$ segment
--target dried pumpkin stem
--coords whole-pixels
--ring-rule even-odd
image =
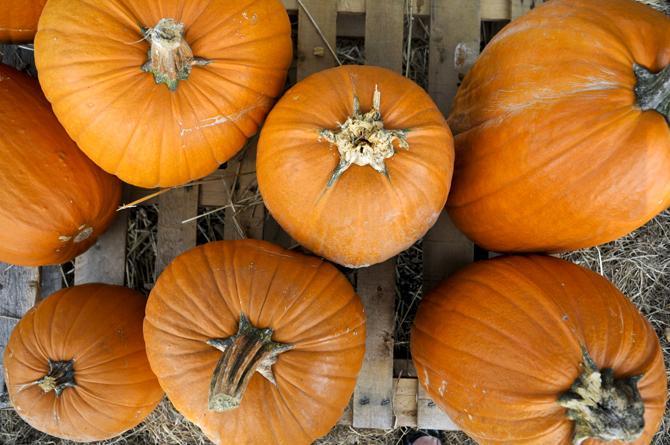
[[[74,362],[73,360],[65,361],[55,361],[49,360],[49,373],[35,383],[46,393],[53,391],[55,392],[56,396],[60,396],[64,390],[69,387],[75,387],[76,385],[75,381]]]
[[[615,379],[611,369],[598,369],[586,350],[583,351],[583,372],[572,385],[571,389],[559,398],[559,404],[567,409],[567,417],[574,421],[573,445],[578,445],[590,438],[606,441],[615,441],[632,442],[640,437],[644,429],[644,404],[637,387],[640,376],[619,379]]]
[[[272,341],[273,330],[269,328],[259,329],[253,326],[243,313],[240,318],[238,333],[232,337],[208,340],[207,343],[223,352],[217,364],[212,377],[209,394],[209,411],[222,412],[239,407],[245,391],[254,373],[258,372],[273,384],[277,385],[273,374],[272,367],[280,354],[294,348],[294,345],[277,343]]]
[[[670,65],[666,66],[661,72],[655,74],[640,65],[634,64],[634,71],[637,78],[637,83],[635,91],[638,102],[638,106],[644,111],[655,110],[665,116],[670,124]]]
[[[142,30],[145,38],[150,42],[151,46],[148,52],[148,59],[141,69],[145,72],[152,73],[157,84],[165,83],[171,91],[176,91],[179,80],[188,80],[193,66],[203,66],[209,64],[210,60],[194,56],[193,52],[184,38],[184,24],[178,22],[173,19],[167,18],[160,20],[155,27]]]
[[[361,113],[358,96],[354,96],[353,101],[354,112],[343,124],[339,124],[339,131],[333,131],[325,129],[320,132],[320,137],[326,140],[337,147],[341,159],[332,174],[328,184],[328,188],[333,185],[351,165],[364,166],[368,165],[378,172],[388,177],[388,172],[385,164],[385,160],[394,156],[396,149],[395,142],[400,148],[409,149],[409,145],[407,141],[407,130],[385,130],[380,110],[381,104],[381,92],[375,87],[372,109],[366,113]]]

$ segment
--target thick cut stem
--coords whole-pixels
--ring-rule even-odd
[[[209,60],[194,56],[193,52],[184,38],[184,25],[171,18],[161,19],[154,28],[143,29],[144,38],[151,44],[148,54],[148,60],[142,67],[143,71],[152,73],[157,84],[165,83],[171,91],[176,91],[179,81],[188,79],[193,66],[203,66],[209,64]]]
[[[567,417],[574,421],[573,445],[578,445],[590,438],[606,441],[616,441],[629,442],[634,441],[640,437],[644,429],[644,404],[636,385],[642,376],[635,376],[615,380],[612,369],[598,369],[586,350],[583,351],[583,372],[572,385],[571,389],[559,398],[559,404],[567,409]]]
[[[55,361],[49,360],[49,373],[35,383],[46,393],[53,391],[55,392],[56,396],[60,396],[65,388],[76,386],[75,379],[74,364],[74,360],[64,361]]]
[[[328,183],[328,187],[332,186],[352,164],[363,166],[368,165],[378,172],[388,177],[385,160],[394,156],[396,148],[394,144],[397,140],[399,148],[410,149],[407,140],[407,130],[385,130],[380,110],[381,102],[381,92],[375,87],[372,109],[365,114],[361,114],[358,97],[354,96],[353,101],[354,112],[343,124],[339,124],[339,131],[333,131],[325,129],[320,132],[320,136],[338,148],[340,159]]]
[[[666,66],[663,70],[655,74],[640,65],[634,64],[634,71],[637,78],[637,83],[635,89],[638,105],[643,111],[656,110],[664,116],[670,124],[670,65]]]
[[[223,352],[217,364],[211,380],[209,396],[209,409],[216,412],[221,412],[237,408],[240,404],[245,391],[254,373],[258,372],[273,384],[277,385],[272,371],[272,367],[280,354],[294,348],[294,345],[277,343],[272,341],[272,328],[258,329],[251,324],[243,313],[240,318],[238,333],[231,337],[223,339],[211,339],[207,343]]]

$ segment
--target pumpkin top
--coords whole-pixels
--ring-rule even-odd
[[[370,66],[342,66],[317,73],[301,81],[287,92],[270,114],[259,139],[257,166],[259,187],[267,207],[282,227],[295,239],[310,250],[347,267],[359,267],[383,261],[408,247],[426,233],[440,214],[449,191],[453,162],[453,143],[451,134],[441,113],[429,96],[413,82],[389,70]]]
[[[309,444],[329,430],[341,416],[350,399],[363,358],[365,345],[365,319],[361,303],[347,279],[332,266],[319,259],[298,254],[261,241],[245,240],[216,242],[197,247],[176,258],[159,278],[149,298],[144,328],[148,354],[153,369],[175,408],[204,431],[210,439],[219,444],[254,443]]]
[[[118,176],[126,182],[143,187],[172,186],[200,178],[210,173],[240,150],[248,138],[254,134],[284,85],[287,71],[292,59],[291,29],[286,11],[280,0],[217,0],[205,2],[157,2],[153,0],[123,0],[108,2],[93,0],[52,0],[44,9],[35,43],[35,56],[42,86],[63,126],[86,154],[105,170]]]
[[[452,190],[447,205],[452,220],[468,237],[489,250],[504,252],[555,251],[573,250],[611,241],[643,225],[670,205],[670,129],[668,118],[670,106],[670,17],[632,0],[551,0],[511,23],[496,35],[461,84],[449,122],[456,135],[457,156]]]
[[[476,263],[458,272],[429,293],[422,302],[413,327],[411,349],[419,377],[429,393],[457,424],[482,444],[508,443],[550,444],[580,443],[589,438],[588,444],[608,443],[593,438],[619,437],[638,445],[648,444],[662,421],[667,394],[667,382],[659,341],[653,329],[633,305],[610,283],[598,274],[563,260],[540,256],[509,256]]]
[[[111,438],[140,423],[157,405],[163,394],[147,360],[142,333],[145,297],[135,291],[121,287],[99,284],[90,284],[64,289],[47,298],[25,315],[13,331],[4,354],[4,365],[9,396],[18,414],[33,427],[54,436],[70,440],[86,442]]]

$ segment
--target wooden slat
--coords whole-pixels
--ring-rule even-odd
[[[5,392],[3,357],[6,346],[12,331],[21,318],[37,302],[39,287],[39,268],[26,268],[0,263],[0,395]],[[0,408],[7,406],[7,398],[0,396]]]
[[[369,8],[371,2],[385,3],[386,0],[359,0],[325,0],[324,3],[333,3],[337,12],[343,13],[362,14],[366,13],[366,2]],[[431,0],[414,0],[413,5],[413,10],[416,15],[429,15]],[[287,10],[292,11],[298,10],[298,0],[282,0]]]
[[[128,211],[119,211],[109,228],[88,251],[76,258],[75,263],[75,284],[96,283],[104,283],[118,285],[123,285],[125,281],[125,259],[127,239]]]
[[[55,266],[48,266],[40,267],[39,276],[40,274],[40,288],[38,298],[41,300],[63,288],[63,276],[60,264]]]
[[[403,57],[404,0],[386,0],[384,1],[371,1],[367,3],[366,21],[365,42],[366,64],[385,67],[398,72],[402,71]]]
[[[247,238],[262,239],[264,227],[265,207],[261,204],[244,208],[243,204],[237,205],[241,200],[251,198],[257,194],[257,180],[255,174],[248,174],[255,172],[257,136],[249,141],[246,149],[242,151],[239,155],[228,163],[224,173],[228,179],[224,181],[224,188],[225,200],[221,205],[234,205],[225,210],[224,229],[224,239],[231,240]]]
[[[543,2],[543,0],[510,0],[510,18],[513,20],[523,15],[529,11]]]
[[[155,278],[159,276],[165,268],[175,257],[196,245],[197,229],[197,223],[193,221],[186,223],[182,222],[197,216],[199,188],[197,185],[173,190],[164,194],[159,197],[159,215],[157,233],[157,253],[155,269]]]
[[[298,80],[303,79],[309,75],[335,65],[335,60],[315,27],[304,10],[300,7],[299,12],[298,35]],[[337,3],[333,1],[313,0],[302,0],[305,6],[318,25],[323,34],[333,49],[336,48]]]
[[[418,387],[417,400],[417,427],[421,429],[454,430],[460,429],[451,420],[432,400],[427,394],[422,386],[419,383]]]
[[[357,280],[357,291],[364,305],[367,318],[366,353],[354,395],[353,410],[354,415],[353,426],[359,428],[374,428],[385,429],[392,428],[394,424],[393,413],[393,341],[395,289],[395,270],[396,258],[383,263],[359,270]]]
[[[455,65],[455,55],[458,48],[467,48],[471,51],[477,51],[480,37],[480,0],[444,0],[432,3],[431,26],[429,87],[429,92],[445,115],[449,113],[459,82],[459,71],[463,71],[464,67]],[[424,240],[424,291],[429,290],[445,276],[473,260],[474,246],[465,236],[458,231],[450,220],[446,212],[443,212],[435,226],[429,231]]]
[[[396,257],[383,263],[359,270],[357,274],[357,290],[366,308],[367,322],[366,354],[355,392],[353,406],[353,427],[387,429],[393,427],[395,423],[393,403],[394,384],[393,377],[393,340],[395,305]],[[368,2],[366,18],[366,63],[383,66],[398,72],[402,70],[404,0],[388,0],[383,2]]]
[[[511,9],[510,0],[481,0],[481,6],[480,8],[482,21],[493,21],[510,20],[510,13]]]
[[[403,426],[416,428],[417,424],[417,398],[418,380],[414,378],[401,378],[394,381],[395,387],[393,407],[394,413],[394,428]]]

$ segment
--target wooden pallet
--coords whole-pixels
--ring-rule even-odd
[[[395,288],[395,259],[356,272],[356,286],[366,308],[368,337],[366,357],[352,401],[340,422],[359,428],[388,429],[401,426],[448,430],[456,428],[429,398],[419,384],[410,361],[394,360],[393,347]],[[170,191],[153,200],[160,207],[158,227],[157,275],[179,254],[196,245],[197,223],[181,223],[197,215],[199,207],[225,208],[224,236],[227,240],[248,237],[268,240],[286,246],[293,242],[260,205],[241,212],[230,205],[237,195],[255,184],[255,174],[238,176],[238,172],[253,172],[255,168],[256,139],[252,139],[244,151],[222,169],[195,185]],[[521,15],[541,0],[413,0],[413,13],[431,18],[429,92],[442,111],[448,114],[458,83],[478,54],[481,20],[506,20]],[[339,28],[346,29],[347,35],[365,36],[366,62],[400,71],[402,66],[405,0],[301,0],[333,48]],[[9,334],[22,315],[40,299],[59,289],[62,281],[59,267],[25,268],[0,265],[0,351],[4,350]],[[89,251],[77,258],[75,264],[75,283],[100,282],[124,285],[128,214],[121,211],[112,226]],[[424,289],[429,289],[446,275],[473,261],[474,245],[455,229],[445,212],[424,241]],[[334,65],[335,61],[298,0],[284,0],[287,9],[298,15],[297,80]],[[124,200],[128,202],[149,192],[126,187]],[[457,67],[454,61],[457,50],[461,58]],[[3,386],[0,361],[0,393]]]

